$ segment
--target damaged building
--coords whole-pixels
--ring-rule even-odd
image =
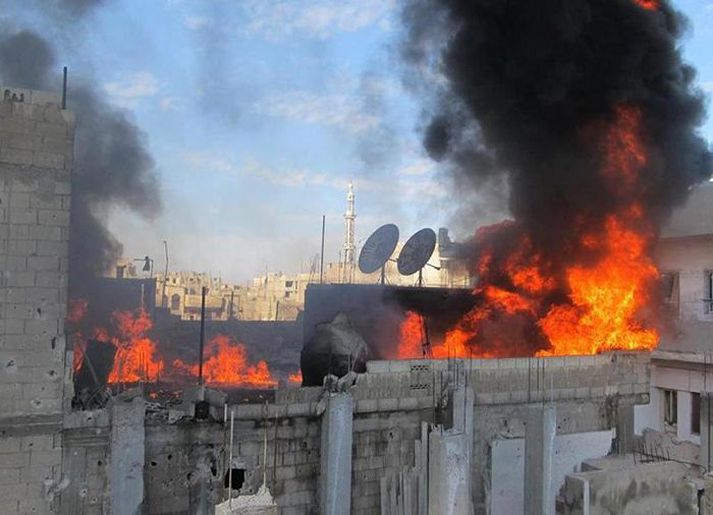
[[[0,253],[3,295],[0,316],[0,489],[1,513],[122,514],[270,513],[291,514],[463,514],[710,513],[713,487],[709,487],[710,452],[709,333],[711,296],[709,186],[700,187],[673,220],[659,247],[658,260],[667,280],[666,299],[679,316],[669,338],[654,352],[610,352],[585,356],[398,359],[399,324],[406,312],[425,313],[432,321],[432,334],[444,333],[445,317],[465,313],[474,305],[468,290],[343,284],[310,286],[306,290],[303,359],[325,358],[315,378],[303,378],[311,386],[266,388],[259,400],[234,395],[227,389],[185,383],[178,394],[164,397],[151,386],[161,382],[147,369],[146,375],[112,389],[103,401],[90,409],[73,405],[75,375],[73,350],[66,342],[68,239],[74,120],[57,96],[39,91],[3,89],[8,92],[0,104]],[[333,342],[311,353],[309,344],[321,330],[344,340],[346,352],[332,352]]]

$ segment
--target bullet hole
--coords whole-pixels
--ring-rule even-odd
[[[245,469],[235,468],[231,468],[231,470],[225,474],[224,481],[224,487],[228,488],[230,482],[232,482],[231,487],[233,490],[237,490],[241,489],[244,483],[245,479]]]
[[[51,348],[53,351],[56,347],[57,338],[55,337],[54,336],[51,340]],[[38,313],[41,314],[41,310],[42,309],[38,308]]]
[[[40,400],[36,399],[32,401],[32,404],[37,408],[39,408],[42,404],[42,402]]]
[[[168,460],[170,461],[172,458],[172,454],[168,454],[167,459]]]
[[[7,362],[6,367],[8,369],[14,369],[16,368],[16,364],[14,360],[13,361],[12,359]]]
[[[42,309],[38,307],[36,310],[38,316],[41,317],[42,315]],[[54,350],[54,337],[53,339],[52,347]]]
[[[103,466],[103,464],[102,460],[98,460],[97,462],[97,466],[99,467]]]
[[[57,374],[55,370],[50,370],[48,371],[48,375],[50,378],[54,378]]]
[[[186,477],[187,481],[191,481],[192,477],[192,473],[190,472],[188,473],[187,473]]]
[[[153,461],[150,462],[152,467],[153,467],[157,466],[157,462]]]

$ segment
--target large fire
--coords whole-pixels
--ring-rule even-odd
[[[237,342],[228,336],[218,335],[207,343],[205,351],[205,360],[203,366],[203,376],[205,384],[213,386],[248,387],[269,388],[274,387],[277,383],[270,373],[266,362],[261,360],[255,365],[250,365],[248,361],[245,346]],[[175,369],[186,371],[195,377],[200,373],[198,364],[189,365],[177,359],[173,364]]]
[[[153,323],[148,313],[142,309],[132,311],[114,311],[109,328],[97,327],[91,331],[91,338],[113,344],[117,350],[108,379],[109,384],[147,382],[157,382],[161,379],[191,376],[191,382],[198,378],[198,364],[186,363],[178,359],[167,365],[159,351],[159,343],[150,336]],[[264,360],[254,364],[249,363],[245,346],[226,335],[218,335],[207,342],[204,354],[203,374],[205,383],[212,386],[251,388],[271,388],[277,384]],[[78,372],[82,364],[86,347],[86,340],[82,334],[77,334],[75,339],[74,370]],[[87,303],[83,301],[73,322],[77,323],[86,312]]]
[[[652,302],[651,293],[659,274],[649,254],[655,235],[639,200],[645,192],[639,179],[647,163],[647,155],[642,137],[641,112],[635,108],[621,105],[615,111],[614,121],[603,130],[600,175],[612,198],[614,207],[597,226],[598,230],[583,230],[570,245],[572,260],[559,269],[542,257],[522,224],[510,221],[479,230],[476,236],[479,252],[476,268],[479,284],[474,293],[479,301],[432,349],[433,357],[500,357],[537,354],[545,355],[592,354],[614,350],[648,350],[656,347],[659,337],[657,331],[642,319],[642,313]],[[402,358],[414,358],[423,356],[420,346],[424,339],[420,317],[410,312],[402,323],[398,355]]]

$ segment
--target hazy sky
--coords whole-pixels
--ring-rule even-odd
[[[155,256],[157,268],[163,268],[163,239],[169,242],[172,269],[209,271],[240,282],[264,270],[292,272],[318,252],[322,213],[327,215],[327,260],[336,260],[343,237],[343,214],[347,182],[354,180],[357,198],[357,239],[365,238],[378,224],[396,222],[405,237],[422,226],[450,225],[459,237],[467,236],[477,225],[502,216],[502,206],[483,219],[453,221],[459,199],[421,150],[419,132],[421,103],[402,86],[397,46],[401,29],[398,0],[107,0],[75,29],[84,32],[81,38],[62,37],[58,52],[72,74],[93,75],[113,102],[129,110],[144,133],[160,174],[164,204],[163,215],[149,222],[121,210],[111,212],[110,228],[124,245],[126,257]],[[698,68],[700,87],[713,92],[713,0],[683,0],[672,2],[690,17],[691,29],[683,42],[686,58]],[[41,23],[26,0],[0,0],[0,17],[29,27]],[[713,123],[709,120],[703,131],[713,141]]]

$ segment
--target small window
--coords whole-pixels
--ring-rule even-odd
[[[664,402],[664,421],[665,425],[674,428],[677,426],[677,392],[674,390],[663,390]]]
[[[700,393],[691,393],[691,433],[695,435],[700,435]]]
[[[705,277],[704,292],[704,312],[708,314],[713,313],[713,271],[706,271],[704,277]]]
[[[285,287],[288,288],[292,288],[294,283],[293,281],[285,281]]]

